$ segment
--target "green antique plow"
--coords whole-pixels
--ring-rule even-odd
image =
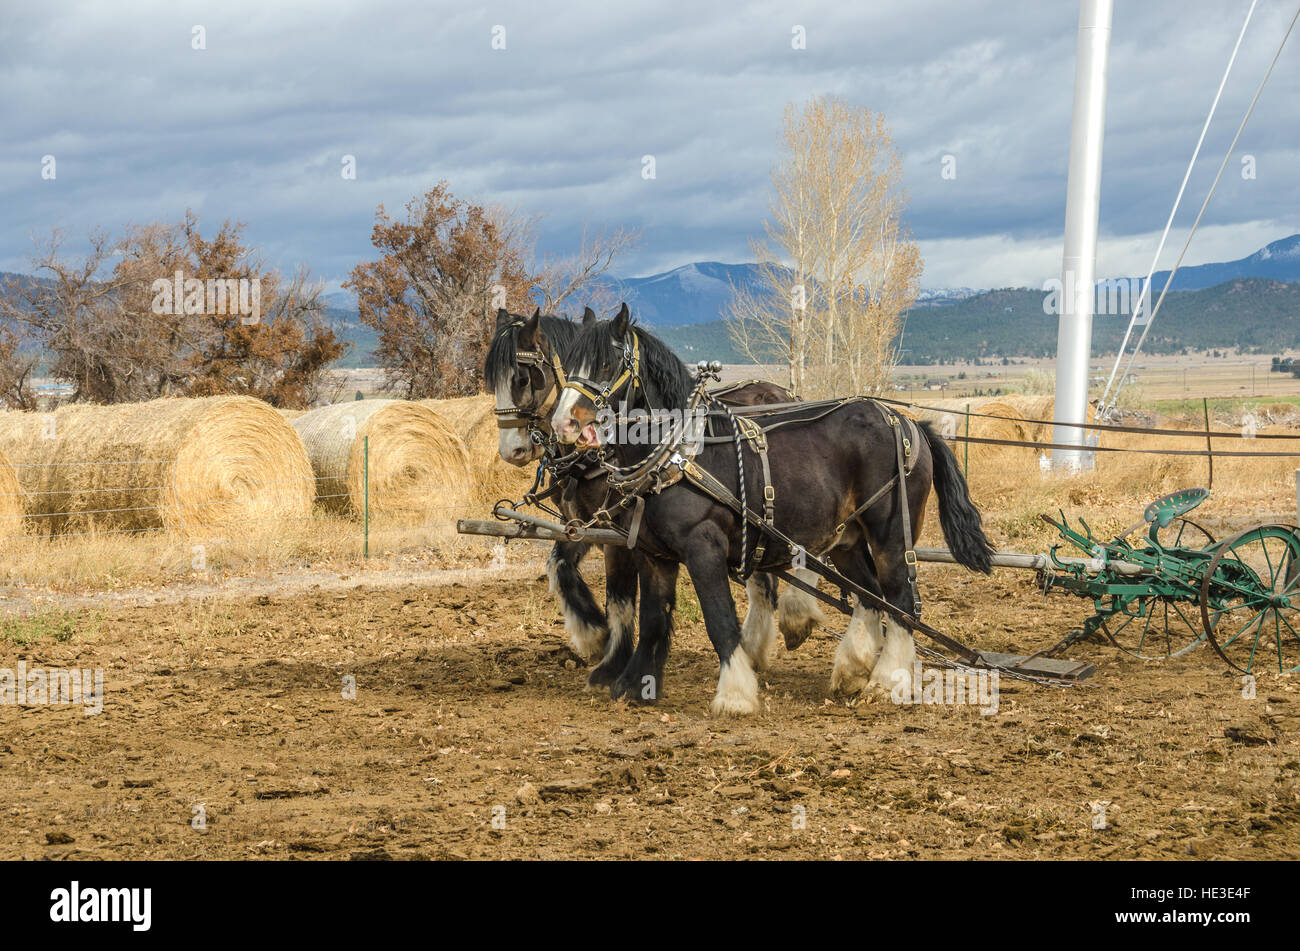
[[[1184,516],[1208,497],[1208,489],[1181,490],[1156,500],[1143,512],[1143,520],[1110,541],[1099,540],[1081,517],[1075,529],[1061,512],[1059,520],[1041,516],[1060,533],[1061,543],[1053,545],[1041,570],[1045,590],[1057,589],[1092,600],[1094,613],[1058,647],[1103,635],[1119,649],[1144,659],[1182,656],[1207,641],[1228,665],[1243,673],[1300,671],[1300,536],[1293,525],[1262,524],[1217,541],[1205,528]],[[1129,540],[1145,524],[1147,532]]]

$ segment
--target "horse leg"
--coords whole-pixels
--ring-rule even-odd
[[[637,559],[640,590],[639,616],[641,635],[635,651],[623,670],[610,686],[611,698],[635,702],[654,703],[662,692],[663,676],[673,629],[672,616],[675,609],[676,589],[679,566],[674,562],[645,556]]]
[[[774,613],[777,603],[778,582],[775,576],[764,573],[754,573],[746,582],[748,601],[747,613],[741,629],[741,643],[756,671],[766,670],[770,664],[772,644],[777,631]]]
[[[605,546],[604,553],[606,576],[606,612],[609,636],[603,660],[589,674],[588,685],[608,687],[627,666],[633,651],[635,639],[635,616],[638,581],[636,554],[621,546]]]
[[[597,605],[589,588],[578,571],[578,565],[591,546],[586,543],[565,541],[556,543],[548,559],[546,571],[551,592],[559,598],[570,645],[574,651],[585,659],[601,656],[609,633],[605,617]]]
[[[719,681],[711,708],[713,715],[743,715],[759,712],[758,684],[749,655],[741,647],[741,633],[731,592],[726,560],[727,540],[716,525],[707,523],[694,533],[685,547],[687,568],[699,599],[707,632],[720,662]]]
[[[825,620],[816,598],[807,592],[788,584],[781,592],[778,603],[778,625],[788,650],[792,650],[801,645],[810,635],[813,629]],[[815,584],[819,576],[808,568],[792,569],[795,576],[806,583]]]
[[[887,692],[892,690],[902,677],[911,680],[916,659],[915,645],[912,632],[890,614],[883,617],[885,644],[871,675],[871,685]],[[914,607],[904,559],[902,541],[895,540],[893,544],[873,545],[872,549],[884,595],[890,603],[908,615],[913,613]]]
[[[895,506],[894,511],[878,521],[869,522],[866,527],[870,550],[884,596],[888,602],[908,616],[912,616],[917,609],[908,580],[901,507]],[[872,673],[871,682],[873,687],[888,692],[903,680],[911,681],[916,660],[915,642],[911,631],[891,615],[885,614],[884,619],[885,646]],[[919,537],[924,520],[926,503],[931,487],[929,478],[915,476],[906,482],[912,539]]]
[[[852,697],[867,688],[885,644],[880,611],[855,598],[855,606],[849,623],[837,649],[831,679],[831,689],[834,694]],[[880,594],[881,590],[863,542],[853,548],[833,550],[831,557],[837,568],[849,579],[872,593]]]

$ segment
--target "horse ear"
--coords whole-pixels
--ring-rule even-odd
[[[589,306],[584,308],[582,319],[582,324],[585,326],[596,322],[597,316]]]
[[[511,321],[511,316],[507,309],[503,308],[499,308],[496,317],[496,326],[499,331],[502,328]]]
[[[613,328],[616,334],[620,339],[625,336],[629,328],[631,320],[629,308],[625,301],[623,302],[619,311],[613,319]]]
[[[540,308],[538,308],[532,316],[526,321],[521,329],[519,341],[527,349],[536,350],[541,335],[540,322]]]

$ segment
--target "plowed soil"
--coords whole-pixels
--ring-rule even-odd
[[[87,717],[78,706],[0,706],[0,858],[661,858],[1256,858],[1300,856],[1300,692],[1293,678],[1261,677],[1253,700],[1208,647],[1169,662],[1144,662],[1097,643],[1072,649],[1099,669],[1086,686],[1065,690],[1002,680],[996,714],[970,706],[831,701],[826,689],[841,619],[835,617],[796,652],[780,651],[764,681],[764,713],[741,721],[708,715],[717,667],[689,587],[683,585],[678,630],[661,699],[655,706],[628,706],[585,688],[586,668],[566,647],[555,604],[534,561],[471,584],[296,589],[180,603],[106,606],[85,612],[70,641],[0,642],[0,667],[100,667],[107,680],[102,714]],[[978,647],[1025,652],[1053,643],[1084,618],[1085,604],[1056,594],[1046,601],[1025,575],[1003,570],[990,579],[927,565],[922,577],[929,622]],[[598,558],[586,570],[597,589]]]

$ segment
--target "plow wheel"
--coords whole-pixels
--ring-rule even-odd
[[[1198,647],[1206,638],[1193,604],[1153,596],[1137,598],[1131,602],[1127,610],[1110,616],[1106,619],[1103,629],[1111,642],[1120,650],[1143,659],[1161,659],[1180,656]]]
[[[1274,670],[1285,672],[1300,670],[1300,539],[1294,526],[1263,525],[1246,530],[1222,542],[1209,562],[1202,580],[1200,602],[1203,629],[1212,646],[1231,667],[1245,674]]]
[[[1212,534],[1197,522],[1183,517],[1176,517],[1166,527],[1156,529],[1157,540],[1163,548],[1203,549],[1213,545],[1216,540]]]
[[[1200,646],[1205,640],[1204,628],[1193,604],[1179,600],[1152,596],[1135,598],[1128,610],[1108,617],[1103,629],[1113,645],[1124,652],[1143,659],[1161,659],[1180,656]],[[1204,549],[1216,543],[1213,535],[1199,524],[1187,518],[1177,517],[1164,527],[1156,529],[1158,543],[1166,549]]]

